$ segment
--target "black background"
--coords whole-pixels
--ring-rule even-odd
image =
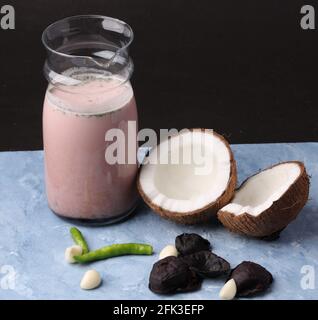
[[[116,17],[129,23],[135,31],[135,40],[130,50],[135,64],[135,72],[132,80],[138,105],[141,127],[163,128],[205,127],[214,129],[223,134],[233,143],[300,141],[318,141],[318,103],[316,78],[318,62],[318,30],[302,30],[300,26],[300,8],[306,4],[316,5],[318,15],[318,2],[306,0],[221,0],[215,1],[205,0],[46,0],[0,0],[0,5],[11,4],[16,8],[16,30],[0,30],[0,150],[29,150],[42,148],[41,123],[42,104],[46,86],[42,71],[45,53],[40,40],[42,30],[51,22],[67,16],[79,14],[100,14]]]

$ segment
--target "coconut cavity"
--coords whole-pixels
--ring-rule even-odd
[[[146,164],[142,166],[138,182],[138,187],[141,194],[147,204],[154,210],[161,215],[176,221],[187,223],[195,223],[208,219],[209,214],[202,213],[209,208],[215,215],[219,207],[227,203],[233,195],[236,182],[236,172],[235,163],[229,146],[223,137],[209,130],[193,129],[174,136],[162,142],[150,152]]]
[[[236,215],[239,215],[246,212],[253,216],[257,216],[272,205],[274,201],[278,201],[281,197],[289,188],[301,174],[301,169],[298,163],[294,162],[284,163],[265,170],[253,176],[246,181],[236,193],[231,203],[224,207],[222,210],[231,212]]]
[[[296,161],[281,163],[262,171],[246,180],[236,192],[234,197],[231,202],[218,211],[218,218],[222,224],[231,231],[250,236],[267,239],[274,239],[278,237],[280,232],[292,221],[296,218],[308,200],[309,192],[309,178],[303,163]]]

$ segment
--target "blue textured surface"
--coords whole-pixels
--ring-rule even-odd
[[[60,219],[50,212],[46,203],[43,178],[43,152],[4,152],[0,154],[0,271],[5,272],[4,264],[12,266],[16,273],[15,289],[6,289],[0,280],[0,298],[5,299],[155,299],[167,298],[186,299],[218,299],[218,292],[225,279],[206,280],[203,284],[202,289],[196,292],[165,297],[156,295],[148,290],[148,278],[152,265],[158,258],[158,253],[166,244],[174,243],[175,236],[183,232],[196,232],[212,241],[215,253],[227,259],[233,267],[243,260],[250,260],[260,263],[271,271],[275,279],[272,288],[265,294],[256,298],[267,299],[318,299],[317,280],[315,289],[302,290],[301,279],[304,275],[300,271],[303,265],[309,265],[318,271],[318,147],[318,143],[292,144],[233,145],[233,148],[237,162],[240,181],[260,169],[281,161],[298,159],[305,162],[308,171],[311,176],[311,199],[300,215],[281,235],[279,240],[272,242],[264,242],[232,234],[216,223],[205,227],[178,225],[160,218],[143,205],[139,208],[135,216],[120,224],[96,228],[80,227],[87,239],[91,248],[97,248],[104,245],[123,242],[147,242],[154,246],[156,254],[152,256],[129,256],[115,258],[95,263],[89,266],[69,265],[64,260],[64,249],[73,244],[69,234],[70,224]],[[82,291],[78,285],[84,272],[90,268],[94,268],[102,273],[103,283],[99,289],[91,291]],[[0,274],[0,279],[5,280],[5,274]]]

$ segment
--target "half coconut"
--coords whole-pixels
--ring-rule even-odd
[[[237,190],[234,197],[231,202],[221,209],[218,213],[218,218],[225,227],[234,232],[260,238],[269,238],[277,236],[289,223],[295,219],[308,200],[309,190],[309,179],[303,162],[291,161],[278,164],[264,170],[247,179]]]
[[[180,133],[166,139],[152,149],[141,168],[137,184],[139,192],[146,203],[159,215],[177,222],[187,224],[193,224],[205,222],[217,214],[218,210],[230,201],[234,194],[237,180],[236,165],[230,146],[222,136],[211,130],[203,129],[182,130]]]

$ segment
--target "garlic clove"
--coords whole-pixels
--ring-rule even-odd
[[[74,263],[76,262],[73,256],[82,255],[82,251],[83,251],[81,246],[77,245],[73,245],[73,246],[66,248],[65,253],[65,260],[69,263]]]
[[[237,288],[236,284],[234,280],[235,279],[229,279],[231,280],[227,281],[220,291],[219,295],[221,299],[226,300],[231,300],[236,296]]]
[[[163,248],[159,255],[159,260],[163,259],[169,256],[173,256],[177,257],[178,256],[178,252],[175,246],[173,245],[167,245],[167,246]]]
[[[95,288],[99,286],[101,282],[101,278],[99,273],[96,270],[92,269],[90,270],[88,270],[84,275],[80,283],[80,287],[85,290],[90,290]]]

